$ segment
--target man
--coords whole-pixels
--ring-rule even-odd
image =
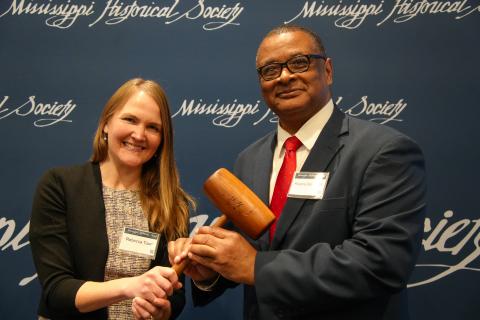
[[[391,128],[346,116],[333,105],[329,88],[333,81],[332,60],[327,57],[320,38],[307,29],[294,26],[282,26],[271,31],[263,40],[258,49],[256,62],[262,94],[270,109],[278,115],[279,123],[277,130],[254,143],[240,154],[235,165],[235,174],[272,208],[278,216],[275,226],[257,241],[248,242],[239,232],[203,226],[191,240],[181,239],[169,244],[170,259],[177,264],[187,255],[194,263],[184,272],[194,280],[194,302],[198,305],[206,304],[233,283],[245,283],[244,319],[408,319],[406,284],[419,252],[425,208],[425,176],[422,152],[412,140]],[[284,142],[293,135],[299,138],[293,150],[285,151]],[[290,178],[292,163],[295,171],[305,173]],[[290,196],[280,189],[290,188]]]

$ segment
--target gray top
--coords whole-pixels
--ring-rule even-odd
[[[103,185],[103,193],[106,215],[106,223],[109,247],[107,262],[105,268],[105,281],[126,277],[138,276],[149,270],[150,263],[150,259],[134,255],[118,249],[123,231],[124,227],[129,227],[149,231],[147,218],[143,212],[138,191],[124,190],[117,190]],[[133,315],[131,309],[131,299],[108,306],[108,319],[133,319]]]

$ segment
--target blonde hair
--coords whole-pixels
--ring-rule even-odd
[[[106,104],[100,117],[93,143],[93,153],[90,161],[98,164],[107,158],[108,150],[108,144],[103,138],[103,129],[115,112],[124,106],[128,99],[141,90],[149,95],[157,104],[160,112],[162,141],[155,155],[143,165],[142,169],[140,187],[140,199],[148,220],[151,230],[163,234],[168,241],[188,236],[189,214],[189,208],[195,209],[195,204],[191,197],[181,188],[178,171],[174,160],[173,141],[173,132],[169,107],[165,92],[156,81],[135,78],[124,83],[111,97]]]

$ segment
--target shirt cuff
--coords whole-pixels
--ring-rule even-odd
[[[197,288],[203,291],[212,291],[214,286],[216,285],[220,277],[220,274],[217,275],[217,276],[212,282],[208,281],[196,281],[192,279],[192,281]]]

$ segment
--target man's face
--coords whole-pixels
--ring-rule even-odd
[[[265,101],[272,111],[273,111],[279,116],[281,125],[286,129],[283,124],[290,121],[294,121],[304,123],[327,103],[331,96],[329,87],[333,81],[333,73],[331,60],[312,59],[308,70],[302,73],[291,73],[285,66],[280,76],[274,80],[266,81],[260,77],[260,84],[262,93]],[[322,53],[311,36],[301,31],[295,31],[270,36],[261,43],[257,53],[257,68],[273,62],[285,62],[296,55],[318,54]]]

